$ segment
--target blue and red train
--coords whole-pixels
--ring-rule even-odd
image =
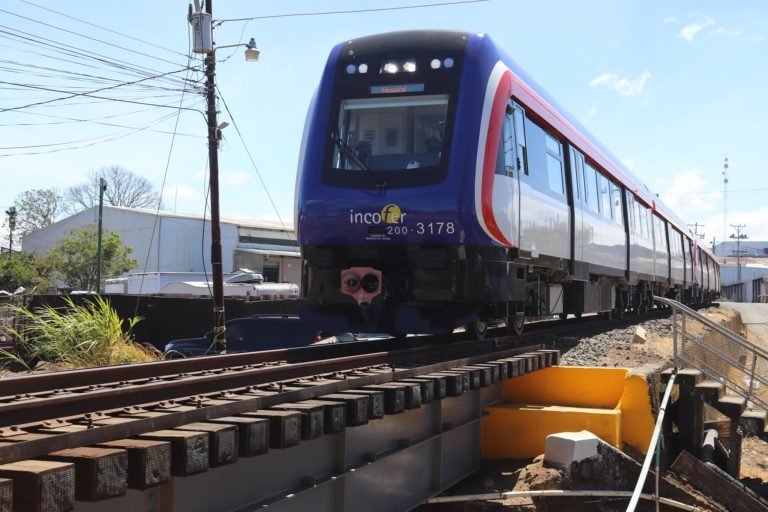
[[[303,317],[330,331],[390,332],[395,334],[447,332],[462,324],[481,337],[489,325],[505,322],[512,332],[521,332],[526,317],[590,313],[615,314],[649,309],[654,293],[694,304],[711,301],[719,291],[719,268],[711,252],[697,244],[689,229],[612,155],[484,34],[432,30],[388,33],[346,41],[333,48],[308,113],[298,169],[296,223],[302,254]]]

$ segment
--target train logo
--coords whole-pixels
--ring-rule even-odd
[[[386,224],[395,224],[399,223],[402,217],[401,210],[399,206],[395,204],[387,204],[381,211],[381,216],[383,220]]]
[[[384,206],[380,212],[357,212],[353,210],[349,210],[349,216],[350,224],[376,225],[384,223],[387,224],[404,224],[406,215],[397,204],[392,203]]]

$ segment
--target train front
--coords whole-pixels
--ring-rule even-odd
[[[466,48],[473,35],[443,31],[403,32],[366,37],[342,43],[333,50],[309,112],[300,159],[297,186],[297,226],[303,261],[302,293],[306,301],[301,317],[330,332],[386,332],[394,334],[448,332],[472,319],[474,310],[466,300],[476,278],[468,267],[467,246],[480,235],[474,218],[472,196],[474,160],[480,114],[458,107],[476,80],[462,79]]]

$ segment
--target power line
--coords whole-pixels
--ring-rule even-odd
[[[176,66],[180,65],[179,63],[158,57],[115,44],[82,34],[31,18],[2,9],[0,9],[1,12],[35,23],[51,28],[73,35],[106,45],[132,53],[167,63],[172,64]]]
[[[63,43],[4,25],[0,25],[0,34],[4,34],[8,37],[29,46],[34,46],[46,49],[46,53],[29,52],[50,59],[63,60],[58,57],[53,57],[52,52],[70,56],[79,59],[94,61],[109,67],[132,73],[132,76],[146,76],[150,73],[155,74],[161,72],[158,70],[134,64],[130,62],[94,52]],[[75,61],[67,61],[76,65],[90,67],[96,69],[94,65]],[[174,81],[179,80],[167,76],[164,80]]]
[[[188,56],[177,51],[137,38],[111,29],[83,20],[49,8],[36,4],[27,0],[19,0],[19,1],[33,6],[59,15],[79,22],[120,36],[160,49],[185,57]]]
[[[241,18],[221,20],[216,20],[216,25],[220,25],[226,22],[249,21],[254,20],[293,17],[324,16],[325,15],[350,14],[403,10],[447,6],[485,2],[490,0],[459,0],[459,1],[412,5],[393,7],[386,7],[363,9],[311,12],[278,14],[258,16],[246,18]]]
[[[173,112],[154,123],[153,124],[123,133],[110,138],[82,145],[65,148],[58,148],[45,151],[0,154],[0,157],[29,156],[53,153],[78,149],[89,147],[99,144],[121,139],[139,132],[146,131],[150,128],[168,119],[173,116]]]
[[[148,80],[185,71],[190,68],[185,68],[169,72],[168,72],[130,82],[125,82],[111,86],[98,89],[89,92],[77,93],[73,93],[67,96],[29,104],[22,106],[0,109],[0,112],[4,112],[24,109],[29,107],[41,105],[80,96],[98,97],[92,95],[95,93],[113,89],[127,85],[130,85]],[[57,90],[38,86],[34,86],[27,84],[22,84],[4,81],[0,81],[0,83],[43,90],[46,90],[52,92],[66,93],[66,91]]]
[[[91,118],[77,118],[27,111],[22,111],[18,113],[35,116],[63,120],[58,122],[38,123],[8,123],[6,124],[0,123],[0,127],[21,126],[30,126],[55,125],[77,123],[87,123],[102,124],[101,122],[107,119],[111,119],[136,114],[143,113],[155,110],[160,107],[151,107],[149,108],[141,109],[118,114],[114,114],[106,116]],[[164,106],[172,106],[168,104]]]
[[[64,118],[69,120],[56,123],[30,123],[8,124],[0,124],[0,126],[7,127],[7,126],[22,127],[33,126],[69,124],[77,122],[81,122],[104,126],[120,128],[131,130],[137,130],[141,127],[130,126],[114,123],[110,123],[93,120],[70,118]],[[173,132],[162,130],[145,130],[154,133],[176,135],[182,137],[204,138],[202,136],[198,135],[183,133]],[[49,144],[36,146],[8,147],[0,147],[0,150],[39,147],[60,145],[68,143],[56,143],[54,144]],[[73,141],[69,143],[82,142],[80,141]]]
[[[220,90],[217,85],[217,91],[219,92],[219,96],[228,114],[246,152],[259,180],[264,188],[266,194],[276,214],[281,225],[286,232],[291,233],[286,227],[284,223],[277,207],[261,174],[248,148],[236,122]],[[295,240],[295,235],[293,235],[293,236]]]

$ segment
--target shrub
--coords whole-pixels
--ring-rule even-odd
[[[131,330],[141,318],[135,317],[124,320],[120,318],[107,300],[97,296],[87,298],[82,305],[76,305],[70,297],[65,298],[66,306],[60,309],[49,306],[38,308],[33,312],[23,308],[15,308],[21,318],[23,326],[17,334],[22,347],[30,357],[61,364],[66,367],[73,368],[101,366],[151,361],[158,360],[161,355],[156,349],[146,347],[134,342]],[[127,323],[127,330],[122,329]]]

